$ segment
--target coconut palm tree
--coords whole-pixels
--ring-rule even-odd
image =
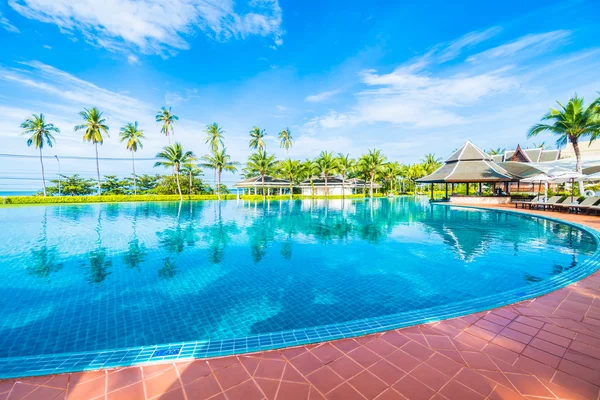
[[[162,151],[155,156],[163,161],[157,161],[154,165],[154,167],[161,166],[166,168],[171,167],[175,174],[178,191],[181,201],[183,200],[179,177],[182,166],[190,163],[196,159],[195,154],[191,151],[184,151],[180,143],[176,142],[174,144],[164,147]]]
[[[162,123],[161,129],[161,133],[167,136],[169,146],[171,143],[170,136],[174,134],[174,126],[175,122],[179,120],[179,117],[173,114],[170,106],[167,110],[167,108],[163,106],[158,112],[155,118],[157,123]]]
[[[250,131],[250,136],[251,138],[249,143],[249,147],[252,149],[257,150],[260,152],[266,149],[266,145],[264,141],[264,138],[266,135],[265,129],[261,130],[256,126]]]
[[[232,161],[230,155],[227,154],[225,147],[219,151],[213,152],[212,155],[207,155],[200,157],[204,162],[198,165],[204,168],[214,169],[216,173],[218,178],[216,187],[217,191],[218,199],[221,200],[221,175],[223,171],[226,171],[234,173],[237,171],[238,162]]]
[[[286,154],[288,153],[289,147],[290,149],[293,145],[292,137],[291,132],[289,128],[285,128],[285,129],[281,131],[278,135],[278,136],[280,140],[280,147],[286,149]]]
[[[380,150],[373,149],[375,150],[369,150],[367,154],[363,156],[359,159],[357,167],[369,177],[370,184],[370,188],[369,192],[371,197],[373,197],[373,186],[375,179],[376,175],[380,172],[382,167],[386,160],[386,157],[382,154]]]
[[[504,154],[505,150],[505,149],[498,147],[494,149],[493,148],[488,150],[487,153],[491,156]]]
[[[436,170],[441,166],[441,158],[436,157],[434,153],[428,153],[422,161],[424,167],[428,174],[432,173]]]
[[[181,170],[182,173],[188,176],[189,180],[189,185],[188,189],[189,195],[193,195],[193,180],[195,176],[201,175],[202,171],[201,169],[196,166],[193,162],[191,162],[186,164],[182,165]]]
[[[46,190],[45,177],[42,153],[44,145],[52,147],[55,140],[51,132],[59,133],[61,131],[51,123],[46,123],[43,113],[38,115],[33,114],[32,117],[26,118],[20,127],[23,129],[22,134],[25,135],[31,135],[27,141],[28,146],[34,145],[35,148],[39,150],[39,154],[41,167],[44,197],[46,197]]]
[[[266,200],[266,192],[264,187],[265,181],[264,182],[265,176],[273,171],[276,161],[275,155],[269,155],[263,150],[259,150],[258,152],[251,155],[246,166],[246,170],[251,174],[256,174],[261,176],[263,196]]]
[[[311,196],[313,197],[315,196],[314,185],[313,183],[314,177],[318,175],[319,171],[317,164],[312,160],[308,159],[303,163],[303,168],[304,176],[309,180],[311,187]]]
[[[382,173],[382,177],[385,181],[389,183],[390,192],[394,193],[394,182],[396,182],[401,173],[401,165],[397,162],[389,162],[384,165]]]
[[[289,196],[291,201],[293,198],[293,184],[299,182],[302,178],[304,173],[303,169],[303,165],[300,161],[296,160],[287,159],[277,164],[277,171],[279,175],[280,175],[289,181]]]
[[[322,151],[319,156],[315,161],[320,175],[324,178],[325,188],[325,198],[329,197],[328,196],[328,177],[333,176],[337,171],[337,159],[334,157],[332,152]]]
[[[205,132],[207,133],[207,137],[205,143],[209,145],[210,150],[213,152],[217,152],[220,146],[224,146],[223,138],[224,130],[216,123],[214,123],[206,126]]]
[[[96,107],[82,110],[79,114],[84,121],[84,123],[74,127],[75,131],[85,130],[83,137],[84,142],[94,143],[96,156],[97,176],[97,194],[101,196],[101,190],[98,155],[98,144],[102,145],[104,141],[103,134],[109,137],[108,133],[109,129],[108,125],[106,125],[106,120],[102,117],[103,113],[99,111]]]
[[[579,146],[579,139],[589,138],[590,143],[596,139],[600,133],[600,98],[594,101],[586,107],[584,103],[584,99],[574,95],[565,106],[558,102],[559,108],[551,108],[549,112],[541,119],[544,121],[552,121],[552,124],[538,123],[531,127],[527,134],[528,139],[535,136],[542,132],[548,131],[557,136],[557,147],[564,146],[569,142],[572,144],[576,159],[576,171],[582,173],[581,158]],[[584,191],[583,182],[579,182],[579,188],[581,194]]]
[[[134,195],[137,195],[137,182],[135,168],[135,153],[139,149],[143,148],[142,139],[145,139],[145,137],[142,130],[138,128],[138,123],[137,121],[134,123],[129,123],[122,127],[120,131],[120,141],[122,142],[126,141],[126,148],[131,152],[132,156],[133,177],[134,189]]]
[[[350,158],[349,154],[338,153],[337,162],[337,171],[342,179],[342,188],[343,186],[342,193],[343,199],[345,199],[345,185],[346,179],[349,173],[354,169],[356,164],[355,160]]]

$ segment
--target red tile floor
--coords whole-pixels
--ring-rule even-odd
[[[131,400],[161,399],[165,400],[228,399],[232,400],[275,399],[375,399],[380,400],[403,399],[467,400],[484,399],[579,399],[600,400],[600,271],[586,279],[539,298],[459,318],[356,338],[262,353],[196,361],[0,381],[0,400],[27,399],[124,399]],[[600,217],[560,214],[563,219],[585,224],[600,230]]]

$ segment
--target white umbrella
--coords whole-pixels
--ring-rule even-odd
[[[574,171],[568,171],[563,173],[555,175],[553,179],[549,182],[554,183],[562,183],[571,182],[572,187],[571,190],[571,202],[573,202],[574,192],[574,184],[575,180],[584,177],[584,175],[578,172]]]
[[[600,181],[600,172],[598,172],[593,174],[587,175],[585,175],[575,180],[579,182],[580,181],[584,182],[587,181]]]
[[[537,181],[541,186],[541,183],[544,183],[544,189],[545,187],[544,196],[544,201],[547,201],[547,198],[548,182],[553,179],[553,178],[544,173],[540,173],[520,180],[520,182],[532,183],[536,183]]]

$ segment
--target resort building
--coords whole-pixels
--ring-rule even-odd
[[[265,175],[264,182],[261,176],[254,177],[242,180],[238,182],[233,185],[234,187],[242,190],[244,192],[241,194],[257,194],[259,189],[266,189],[274,193],[281,194],[289,192],[290,182],[286,180],[272,177],[272,176]],[[254,189],[254,193],[252,193],[252,189]]]
[[[470,189],[470,185],[476,185],[478,197],[483,195],[483,184],[493,184],[495,188],[498,183],[503,184],[505,194],[509,191],[508,184],[513,181],[519,180],[505,169],[493,161],[491,156],[486,153],[469,141],[467,141],[464,145],[447,158],[442,166],[437,170],[431,174],[417,180],[418,183],[427,183],[431,184],[432,197],[433,197],[434,184],[445,184],[446,197],[448,197],[450,184],[454,194],[454,184],[466,184],[466,193],[471,193]],[[510,201],[507,197],[505,202]]]
[[[522,162],[527,163],[536,162],[549,162],[558,160],[561,154],[560,150],[551,149],[546,151],[542,148],[522,149],[518,144],[516,149],[504,151],[504,154],[492,155],[492,160],[497,163],[502,162]]]

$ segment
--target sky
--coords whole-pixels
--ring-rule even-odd
[[[429,1],[425,2],[332,0],[328,1],[258,0],[5,0],[0,3],[0,154],[37,155],[36,149],[28,148],[18,126],[28,115],[41,113],[61,130],[52,149],[44,149],[47,156],[60,156],[61,173],[95,176],[95,161],[68,157],[94,157],[94,146],[83,142],[81,132],[73,132],[81,110],[95,106],[105,113],[111,135],[99,149],[100,157],[124,160],[100,160],[101,174],[130,175],[130,154],[117,136],[124,123],[138,121],[147,138],[137,155],[136,173],[158,173],[150,159],[168,143],[154,117],[161,106],[168,106],[179,118],[173,139],[200,156],[207,153],[205,126],[216,121],[225,131],[225,146],[235,161],[245,162],[250,154],[248,133],[255,125],[267,131],[267,150],[282,158],[314,158],[322,151],[344,152],[356,157],[373,148],[381,149],[389,160],[405,163],[419,162],[427,152],[444,158],[468,139],[484,149],[526,147],[543,142],[554,147],[554,139],[548,134],[529,141],[525,132],[559,101],[565,102],[576,93],[592,101],[600,90],[600,2],[592,0],[545,1]],[[40,188],[39,161],[34,158],[11,158],[0,155],[0,191]],[[277,133],[288,126],[295,145],[287,152],[279,147]],[[56,178],[59,166],[54,158],[45,159],[47,178]],[[230,185],[239,176],[229,174],[223,178]]]

